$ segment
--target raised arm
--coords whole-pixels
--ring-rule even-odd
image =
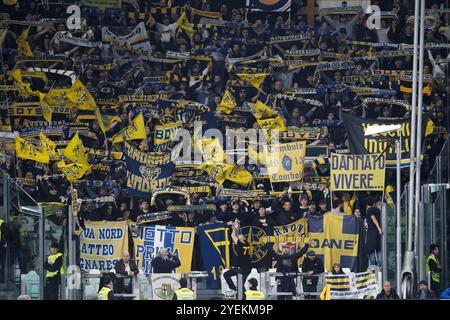
[[[436,62],[432,55],[431,50],[428,50],[428,55],[429,59],[433,66],[437,63]]]
[[[323,16],[324,19],[332,28],[337,29],[337,24],[334,20],[329,17],[325,15],[326,16]]]

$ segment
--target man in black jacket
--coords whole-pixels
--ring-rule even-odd
[[[233,242],[233,248],[236,253],[236,258],[234,262],[234,266],[225,272],[223,276],[228,285],[231,290],[237,291],[237,287],[231,278],[233,277],[237,277],[240,272],[242,275],[242,284],[240,289],[244,295],[245,290],[244,285],[248,276],[251,272],[252,268],[251,255],[251,247],[245,236],[241,233],[239,229],[240,221],[236,219],[232,225],[232,231],[231,235]]]
[[[274,218],[276,225],[285,225],[294,222],[300,218],[299,214],[295,211],[292,205],[292,201],[288,199],[283,199],[281,202],[281,208],[277,209],[275,213]]]
[[[271,248],[274,258],[276,261],[276,272],[285,274],[286,273],[298,273],[298,259],[304,255],[307,251],[309,247],[309,243],[305,244],[305,245],[302,249],[295,253],[291,253],[291,248],[292,248],[290,243],[285,243],[282,248],[282,254],[279,254]],[[294,275],[285,275],[278,278],[279,284],[277,290],[279,292],[292,292],[293,297],[297,295],[296,285],[294,279],[297,277]],[[280,295],[279,300],[284,300]]]
[[[416,299],[424,300],[435,299],[436,299],[436,296],[434,292],[428,289],[428,285],[426,281],[425,280],[421,280],[419,283],[419,290],[417,294],[416,295]]]
[[[61,280],[61,272],[63,264],[63,255],[58,252],[59,247],[58,243],[53,242],[50,247],[51,254],[48,256],[47,260],[44,264],[44,268],[46,271],[46,283],[44,295],[44,300],[58,300],[59,292],[59,287]]]
[[[158,253],[158,254],[151,262],[151,264],[153,269],[153,273],[172,273],[173,269],[177,268],[182,265],[179,259],[179,258],[172,253],[163,248],[161,248]]]
[[[119,275],[126,276],[117,279],[115,283],[116,287],[115,286],[116,291],[121,293],[126,291],[127,293],[131,293],[132,289],[132,285],[131,278],[135,276],[140,272],[134,260],[130,260],[130,253],[126,250],[123,254],[123,258],[116,262],[115,267],[116,274]],[[124,283],[127,282],[127,285]]]
[[[385,281],[383,285],[383,290],[377,295],[376,299],[400,299],[400,298],[397,294],[394,289],[391,288],[391,285],[389,281]]]
[[[304,292],[317,292],[317,287],[318,277],[313,275],[320,274],[324,272],[324,266],[322,260],[316,256],[314,251],[308,251],[307,255],[302,264],[302,272],[307,274],[307,276],[304,276],[302,282]],[[306,295],[304,299],[315,299],[315,296]]]

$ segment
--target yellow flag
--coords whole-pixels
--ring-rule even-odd
[[[220,163],[225,162],[226,158],[226,155],[218,138],[204,138],[197,143],[199,143],[199,147],[202,153],[204,161],[206,162],[211,161],[215,163]]]
[[[104,118],[102,116],[98,107],[96,107],[95,112],[96,120],[98,121],[100,129],[104,133],[106,132],[107,128],[104,123]]]
[[[246,170],[244,170],[242,166],[239,166],[235,165],[231,171],[230,171],[226,177],[226,179],[234,182],[240,184],[238,185],[247,186],[251,182],[252,178],[252,174]]]
[[[124,141],[123,140],[124,135],[127,141],[128,140],[147,139],[147,137],[144,120],[142,113],[141,113],[133,119],[128,126],[112,137],[111,140],[113,144]]]
[[[15,138],[15,144],[17,157],[25,159],[28,159],[33,160],[38,162],[47,163],[49,162],[49,155],[48,153],[41,150],[36,146],[30,142],[24,139],[17,136]]]
[[[95,110],[97,106],[93,97],[81,81],[77,79],[71,88],[67,91],[67,96],[69,100],[77,105],[80,110]]]
[[[228,89],[227,89],[224,94],[220,104],[219,105],[219,110],[222,112],[229,114],[231,113],[237,104],[236,105],[236,101],[234,97]]]
[[[273,130],[286,131],[286,128],[284,119],[279,116],[275,118],[261,119],[257,119],[258,124],[261,129]]]
[[[234,165],[230,164],[219,163],[215,163],[211,161],[207,161],[209,162],[205,162],[198,166],[199,169],[204,171],[208,173],[209,177],[213,180],[217,181],[218,183],[223,184],[229,174],[233,169]]]
[[[427,122],[425,132],[425,137],[426,137],[432,134],[435,126],[434,125],[433,121],[430,118]]]
[[[73,163],[69,164],[66,164],[64,160],[62,160],[57,163],[57,166],[65,176],[69,182],[72,182],[79,179],[88,171],[90,167],[82,164]]]
[[[43,132],[40,132],[39,137],[40,137],[41,145],[42,145],[41,150],[45,150],[48,154],[49,156],[53,156],[56,155],[56,144],[46,136],[45,135]]]
[[[331,299],[330,294],[330,285],[328,284],[326,284],[323,289],[320,295],[320,299],[323,300],[329,300]]]
[[[244,81],[249,83],[258,89],[259,89],[262,84],[266,78],[269,74],[270,73],[247,74],[249,73],[237,73],[238,76]]]
[[[122,122],[122,120],[119,116],[105,115],[101,115],[101,118],[103,123],[106,130],[105,131],[114,123],[112,122]]]
[[[18,50],[22,55],[27,56],[32,56],[33,54],[29,44],[27,40],[30,28],[31,27],[27,27],[17,39],[17,46]]]
[[[67,106],[67,104],[73,104],[67,97],[67,93],[71,90],[69,89],[50,89],[46,95],[46,100],[48,105],[51,106],[63,106],[61,105]]]
[[[256,119],[266,118],[276,116],[278,116],[278,113],[260,101],[258,99],[257,101],[252,107],[252,111]]]
[[[78,133],[76,133],[65,149],[63,153],[64,157],[65,157],[75,163],[81,165],[89,166],[88,161],[87,155],[86,154],[82,143],[79,137]]]
[[[248,146],[247,152],[249,157],[253,159],[259,164],[265,165],[266,163],[263,153],[258,153],[252,146]]]
[[[51,123],[52,117],[52,109],[48,104],[46,100],[46,95],[38,91],[39,98],[43,116],[46,121],[50,123]]]
[[[22,74],[20,69],[14,69],[10,74],[13,79],[16,86],[18,90],[20,95],[26,97],[30,95],[37,95],[37,92],[35,92],[31,89],[31,85],[22,81]]]

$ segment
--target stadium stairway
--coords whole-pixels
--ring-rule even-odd
[[[207,289],[206,286],[206,280],[202,279],[200,281],[200,278],[197,282],[197,300],[223,300],[225,299],[222,290],[218,289]]]
[[[15,285],[11,283],[0,283],[0,300],[16,300],[20,292],[16,285]]]

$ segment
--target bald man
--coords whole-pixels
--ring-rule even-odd
[[[122,259],[116,262],[115,267],[116,274],[119,275],[132,277],[137,275],[139,273],[139,269],[134,261],[130,259],[130,254],[128,251],[124,251],[122,255]],[[132,289],[132,285],[130,279],[124,279],[119,277],[115,283],[117,291],[116,292],[125,292],[131,293]]]
[[[391,287],[391,285],[389,281],[385,281],[383,285],[383,288],[381,292],[377,295],[376,299],[400,299],[398,295],[395,290]]]

